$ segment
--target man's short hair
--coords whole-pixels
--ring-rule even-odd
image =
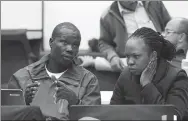
[[[80,41],[81,39],[81,35],[79,29],[73,24],[69,22],[64,22],[59,24],[54,28],[54,29],[52,33],[52,38],[58,37],[57,36],[61,33],[59,33],[61,29],[64,29],[62,28],[67,29],[68,29],[73,31],[76,38],[77,37]]]
[[[185,33],[186,35],[186,39],[188,43],[188,19],[186,18],[179,18],[181,19],[179,28],[178,29],[180,30],[177,30],[181,33]]]

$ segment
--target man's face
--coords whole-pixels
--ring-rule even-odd
[[[165,28],[165,32],[163,34],[164,38],[169,41],[170,41],[176,48],[178,44],[178,40],[180,39],[180,33],[178,32],[179,22],[178,20],[172,20],[168,22]]]
[[[135,9],[137,5],[137,1],[119,1],[120,5],[124,8],[127,9],[128,8],[132,10],[136,10]]]
[[[59,29],[57,36],[53,38],[50,39],[52,39],[50,44],[51,46],[51,55],[54,60],[58,63],[60,64],[67,65],[71,64],[74,58],[77,54],[79,50],[80,41],[82,41],[77,37],[76,36],[77,33],[72,30],[64,28],[60,30]]]
[[[148,46],[140,39],[136,38],[132,38],[128,40],[126,44],[125,50],[127,59],[127,64],[130,71],[132,73],[135,75],[140,75],[144,69],[145,69],[150,60],[149,54],[148,50],[149,52]]]

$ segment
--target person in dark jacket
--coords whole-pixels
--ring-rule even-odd
[[[124,66],[120,58],[124,58],[125,56],[125,43],[126,43],[129,36],[137,29],[143,27],[148,27],[154,29],[159,32],[165,31],[164,30],[164,29],[167,23],[170,19],[171,18],[162,1],[141,1],[143,2],[137,1],[116,1],[111,4],[111,5],[103,14],[100,19],[100,34],[99,41],[98,43],[100,52],[105,53],[106,55],[106,59],[110,62],[111,66],[114,71],[120,71],[122,70]]]
[[[166,40],[160,35],[156,32],[150,28],[143,27],[137,30],[131,35],[126,44],[126,48],[127,66],[123,71],[120,76],[116,84],[114,89],[112,98],[111,99],[110,104],[114,105],[133,104],[171,104],[175,106],[176,114],[181,118],[187,114],[188,108],[188,78],[185,71],[179,68],[173,66],[167,61],[172,59],[176,51],[174,46],[170,42]]]
[[[186,58],[186,54],[188,50],[188,19],[186,18],[174,18],[170,20],[167,24],[165,28],[165,31],[163,33],[164,38],[172,43],[176,48],[176,55],[174,59],[173,58],[171,62],[174,66],[182,68],[181,67],[181,63],[183,58],[184,59]]]
[[[43,57],[38,61],[28,66],[21,69],[14,73],[9,82],[8,88],[18,89],[22,89],[24,93],[25,99],[26,104],[29,105],[33,103],[34,97],[39,97],[37,104],[34,104],[42,107],[40,108],[45,108],[48,106],[47,104],[57,104],[62,98],[68,102],[68,106],[75,105],[100,105],[101,103],[100,89],[98,80],[95,75],[81,66],[78,65],[77,56],[81,39],[81,35],[80,32],[76,26],[69,22],[65,22],[57,25],[53,30],[52,35],[49,42],[51,49],[50,54]],[[47,102],[46,106],[44,105],[43,101],[50,99],[50,102]],[[67,118],[67,114],[64,118],[64,115],[60,115],[59,119]],[[53,106],[49,111],[57,107]],[[38,91],[40,90],[47,90],[45,91]],[[52,98],[55,101],[51,101]],[[44,112],[45,110],[40,109]]]

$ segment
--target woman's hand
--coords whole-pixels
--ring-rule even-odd
[[[140,82],[140,83],[142,86],[143,87],[148,84],[151,83],[156,72],[157,62],[157,58],[153,57],[147,66],[144,70],[141,75]]]

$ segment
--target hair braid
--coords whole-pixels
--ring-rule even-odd
[[[159,58],[161,58],[161,57],[165,59],[169,60],[173,59],[174,56],[176,51],[174,45],[172,44],[168,41],[163,38],[162,35],[161,35],[150,28],[144,27],[141,28],[136,30],[129,38],[140,38],[144,40],[144,41],[149,47],[152,51],[156,51]]]

